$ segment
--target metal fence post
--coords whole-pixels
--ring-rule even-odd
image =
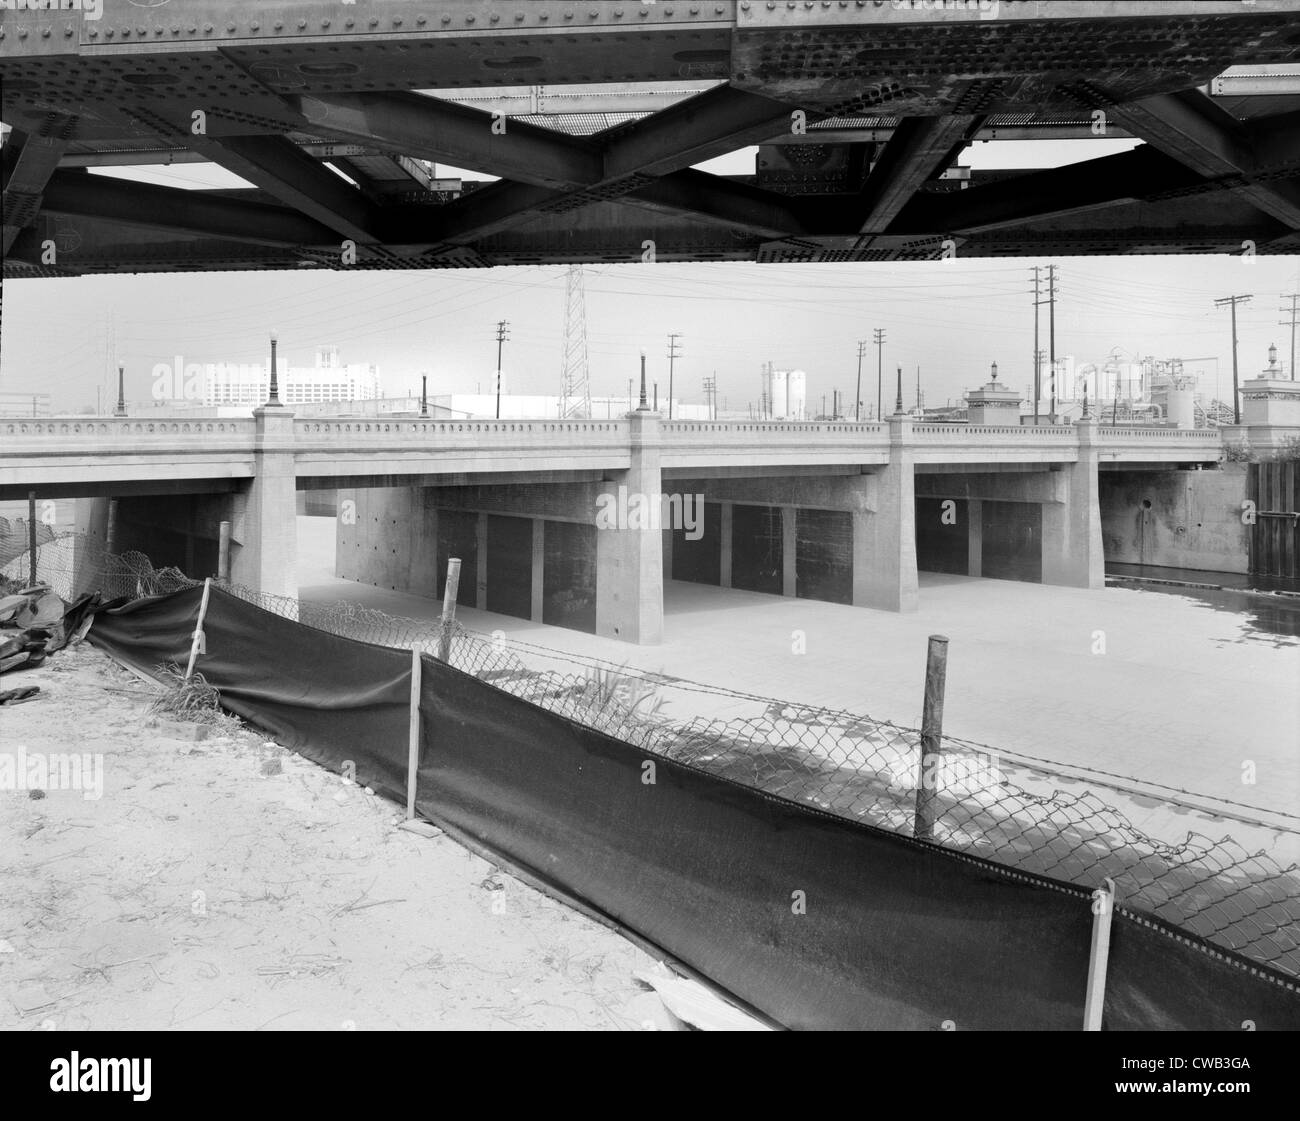
[[[455,618],[461,563],[459,558],[449,558],[444,593],[437,658],[445,663],[449,662],[452,628]]]
[[[1094,891],[1092,897],[1093,921],[1086,992],[1083,1031],[1101,1031],[1102,1025],[1111,923],[1114,905],[1114,881],[1107,877],[1103,882],[1105,886]]]
[[[414,820],[420,743],[421,721],[419,708],[422,678],[421,650],[417,646],[412,649],[411,687],[410,694],[408,756],[407,800],[406,820]]]
[[[933,832],[937,783],[934,779],[942,749],[942,732],[948,637],[933,634],[929,639],[926,672],[913,834],[916,838],[930,840]]]

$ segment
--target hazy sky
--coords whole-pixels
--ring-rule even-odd
[[[430,373],[430,393],[489,391],[496,360],[495,322],[510,321],[504,364],[509,391],[557,394],[561,369],[565,268],[528,266],[485,270],[365,273],[218,273],[8,281],[0,345],[0,390],[52,393],[56,411],[95,403],[97,385],[115,392],[114,351],[127,363],[128,398],[147,403],[152,366],[181,354],[185,362],[265,362],[270,329],[279,329],[282,362],[310,366],[317,344],[338,344],[343,361],[379,364],[386,394],[418,392],[421,371]],[[1031,266],[1047,260],[957,260],[931,263],[776,266],[741,263],[595,265],[584,269],[592,393],[623,394],[645,348],[649,375],[667,395],[667,334],[682,334],[674,388],[679,400],[703,402],[702,378],[716,373],[720,401],[737,410],[758,399],[762,363],[806,370],[810,412],[836,387],[852,402],[858,342],[885,328],[886,403],[891,405],[893,370],[903,365],[906,403],[912,404],[918,363],[928,404],[940,404],[985,381],[993,359],[1014,389],[1032,384],[1033,316]],[[1214,391],[1215,357],[1224,399],[1231,379],[1229,312],[1213,307],[1215,297],[1251,292],[1255,299],[1238,309],[1242,377],[1258,374],[1273,341],[1288,361],[1291,332],[1281,325],[1284,293],[1300,292],[1300,259],[1217,256],[1058,259],[1057,353],[1099,363],[1115,347],[1129,360],[1145,355],[1197,359],[1188,370],[1204,369],[1203,390]],[[968,150],[962,164],[1050,166],[1131,145],[1067,141],[1059,145],[983,144]],[[175,186],[239,183],[208,167],[152,168],[146,178]],[[863,365],[863,401],[875,403],[876,353],[871,345]],[[752,149],[705,166],[717,170],[752,170]],[[1047,314],[1043,307],[1041,346],[1047,348]]]

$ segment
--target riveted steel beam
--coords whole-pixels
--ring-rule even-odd
[[[45,192],[43,212],[85,217],[259,245],[288,247],[306,245],[335,246],[339,240],[335,231],[288,208],[201,191],[162,187],[75,171],[58,171],[51,176]]]
[[[634,205],[706,218],[713,224],[731,228],[744,235],[771,238],[800,235],[809,231],[807,223],[800,213],[797,200],[723,177],[692,169],[687,169],[659,179],[624,196],[624,201]]]
[[[603,178],[614,181],[625,176],[665,174],[791,132],[796,108],[778,101],[727,86],[720,86],[674,104],[636,123],[602,134]]]
[[[12,131],[3,150],[3,186],[0,197],[0,253],[8,252],[19,232],[33,222],[40,209],[43,189],[57,169],[69,142],[68,138],[76,118],[51,113],[36,132]]]
[[[949,166],[962,147],[978,128],[978,119],[968,114],[950,117],[910,118],[901,122],[868,176],[862,192],[863,212],[859,226],[860,233],[883,233],[923,183],[935,177]]]
[[[561,133],[499,118],[487,113],[413,93],[345,94],[297,98],[295,104],[309,126],[325,135],[345,138],[395,153],[458,165],[501,177],[555,189],[574,188],[599,180],[602,175],[601,157],[594,144]]]
[[[889,231],[898,234],[943,230],[968,236],[1022,225],[1051,216],[1057,217],[1149,198],[1165,192],[1189,191],[1205,183],[1193,170],[1147,147],[1058,168],[1030,172],[995,182],[945,194],[918,195],[901,213]]]
[[[1175,95],[1164,95],[1110,108],[1105,112],[1161,152],[1191,167],[1206,179],[1222,181],[1266,214],[1300,231],[1300,192],[1294,184],[1273,179],[1279,171],[1297,170],[1294,134],[1288,129],[1261,123],[1253,132],[1240,124],[1200,91],[1193,90]]]
[[[367,244],[377,242],[378,209],[356,189],[283,137],[265,136],[245,136],[214,139],[195,137],[190,142],[196,150],[234,174],[269,193],[287,206],[335,231],[343,237]]]

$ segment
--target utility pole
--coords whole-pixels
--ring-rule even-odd
[[[883,400],[882,393],[883,371],[883,346],[885,339],[885,329],[878,328],[873,330],[873,338],[878,350],[878,390],[876,411],[878,420],[883,416]]]
[[[923,415],[923,401],[921,387],[921,380],[920,365],[918,364],[917,369],[916,392],[916,408],[918,416]]]
[[[703,385],[706,402],[709,412],[709,419],[712,420],[716,419],[716,370],[715,376],[703,378]]]
[[[496,374],[496,418],[500,420],[501,385],[502,377],[502,353],[504,341],[508,338],[508,321],[502,320],[497,323],[496,340],[498,344],[498,350]]]
[[[859,340],[857,344],[858,348],[857,359],[858,357],[857,374],[857,379],[855,397],[855,421],[860,421],[861,391],[861,380],[862,364],[867,344],[866,340]]]
[[[669,372],[668,403],[668,417],[671,421],[673,415],[673,379],[675,359],[680,355],[680,347],[677,340],[681,338],[681,334],[670,334],[668,356],[670,364]]]
[[[1053,426],[1056,422],[1056,371],[1055,331],[1056,275],[1056,265],[1048,265],[1049,344],[1050,392],[1049,421]]]
[[[1034,424],[1036,428],[1039,423],[1039,402],[1041,395],[1041,361],[1042,353],[1039,346],[1039,307],[1041,303],[1040,274],[1041,266],[1034,266],[1032,270],[1034,274],[1034,364]]]
[[[1280,325],[1289,326],[1291,330],[1290,339],[1290,380],[1296,380],[1296,329],[1300,318],[1298,318],[1298,302],[1300,302],[1300,293],[1283,294],[1283,299],[1290,299],[1289,320],[1279,321]],[[1289,309],[1279,308],[1281,312],[1286,313]]]
[[[1234,425],[1240,425],[1240,413],[1238,383],[1238,348],[1236,318],[1236,310],[1237,304],[1247,302],[1252,299],[1252,295],[1236,295],[1214,300],[1216,307],[1229,306],[1231,310],[1232,340],[1233,396],[1233,405]]]

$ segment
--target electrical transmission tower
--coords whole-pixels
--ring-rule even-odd
[[[566,278],[565,323],[560,408],[560,418],[589,418],[591,414],[588,351],[583,272],[581,264],[569,265]]]

